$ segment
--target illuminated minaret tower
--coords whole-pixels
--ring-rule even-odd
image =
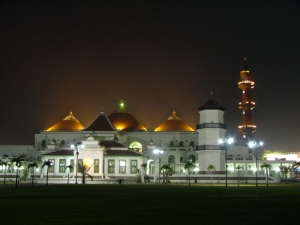
[[[244,65],[243,70],[240,71],[241,80],[238,84],[238,89],[239,87],[242,91],[242,100],[243,101],[239,102],[239,107],[242,111],[242,125],[239,126],[239,130],[242,134],[244,136],[242,137],[248,139],[246,140],[252,139],[252,133],[256,131],[256,124],[255,126],[252,122],[251,110],[255,107],[255,103],[251,99],[251,89],[254,88],[254,83],[251,79],[250,72],[247,65],[246,58],[244,58]]]

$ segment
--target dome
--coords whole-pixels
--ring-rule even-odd
[[[123,131],[147,131],[147,129],[141,124],[125,109],[125,105],[123,99],[120,104],[118,109],[108,116],[108,118],[111,122],[114,127],[118,130]]]
[[[183,122],[183,120],[176,115],[176,111],[174,110],[171,116],[163,123],[154,130],[154,131],[158,132],[163,131],[194,131],[189,125]]]
[[[84,126],[73,116],[72,111],[71,111],[68,116],[63,119],[63,120],[47,129],[46,131],[78,131],[84,129]]]

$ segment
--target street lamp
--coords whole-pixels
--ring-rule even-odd
[[[226,163],[225,167],[226,187],[228,186],[227,179],[228,181],[227,176],[227,157],[228,145],[229,145],[233,144],[234,140],[233,138],[230,138],[226,139],[219,139],[219,141],[218,141],[220,145],[226,147],[224,148],[225,152],[225,165]]]
[[[256,166],[256,187],[258,187],[258,173],[257,175],[258,171],[257,158],[257,149],[262,146],[263,146],[263,142],[262,141],[258,142],[254,141],[250,141],[248,144],[248,147],[249,145],[250,149],[254,149],[255,150]]]
[[[163,150],[156,149],[154,150],[153,151],[154,154],[158,154],[159,162],[159,170],[158,168],[159,176],[159,184],[160,182],[160,161],[161,163],[160,154],[164,153],[163,152]]]
[[[74,145],[71,145],[71,148],[74,150],[76,150],[76,180],[75,184],[79,184],[77,182],[78,166],[78,160],[79,150],[85,149],[84,148],[84,144],[83,146],[82,142],[78,142]]]

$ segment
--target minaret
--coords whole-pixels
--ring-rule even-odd
[[[242,125],[239,126],[239,130],[242,134],[244,139],[245,138],[248,140],[252,139],[252,133],[256,131],[256,126],[252,122],[251,110],[255,107],[255,102],[251,100],[251,89],[254,88],[254,83],[251,79],[250,72],[247,65],[246,58],[245,56],[244,61],[244,65],[243,70],[240,71],[241,80],[243,80],[238,83],[238,89],[239,87],[242,91],[242,100],[243,101],[239,102],[239,107],[242,111]]]
[[[214,165],[217,172],[218,171],[225,171],[225,153],[223,150],[222,146],[218,143],[219,139],[224,139],[227,130],[227,126],[224,122],[224,116],[225,108],[211,98],[203,105],[198,108],[199,112],[199,123],[196,128],[198,135],[198,146],[197,144],[196,149],[198,156],[199,171],[207,171],[208,165]]]

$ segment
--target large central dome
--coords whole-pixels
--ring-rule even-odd
[[[162,131],[194,131],[189,125],[182,121],[182,119],[178,117],[175,110],[174,110],[171,116],[163,123],[154,130],[155,131],[157,132]]]
[[[124,101],[122,100],[120,104],[118,109],[108,116],[109,119],[115,128],[120,131],[147,131],[147,129],[141,124],[126,110]]]

